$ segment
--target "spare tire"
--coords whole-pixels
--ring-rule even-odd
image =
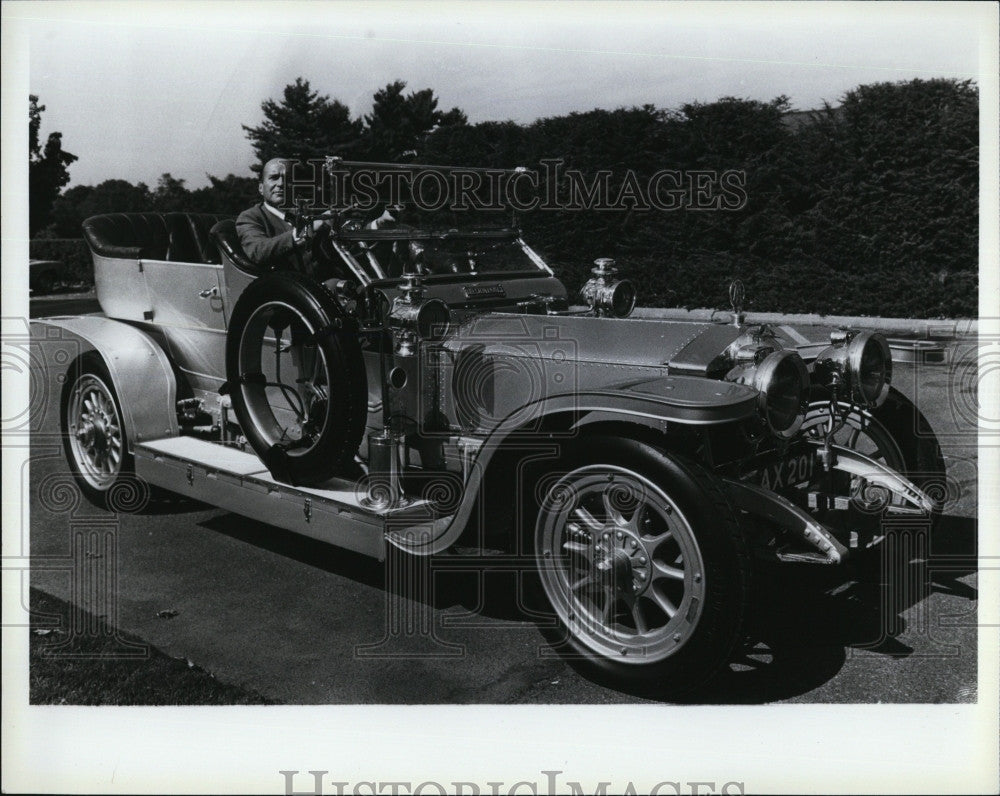
[[[233,310],[226,343],[226,372],[235,415],[248,442],[276,480],[297,485],[318,485],[337,475],[349,475],[364,431],[367,413],[367,382],[356,320],[346,315],[327,287],[300,273],[284,270],[259,277],[244,290]]]

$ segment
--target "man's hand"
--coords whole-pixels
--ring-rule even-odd
[[[316,219],[302,228],[301,230],[293,230],[293,238],[297,243],[315,235],[325,228],[329,228],[328,221],[321,219]]]

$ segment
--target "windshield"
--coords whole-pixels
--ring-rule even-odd
[[[409,242],[408,247],[411,261],[415,261],[429,275],[465,273],[469,274],[526,271],[534,271],[539,269],[529,257],[524,248],[516,238],[496,241],[471,239],[459,239]]]
[[[430,231],[401,225],[390,229],[368,230],[343,230],[337,237],[361,269],[374,279],[396,278],[405,273],[419,273],[426,277],[526,272],[549,272],[543,262],[519,239],[517,231],[509,229],[487,229]]]

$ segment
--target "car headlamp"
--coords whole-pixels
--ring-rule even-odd
[[[805,364],[796,351],[780,350],[766,355],[754,369],[750,382],[758,391],[758,409],[768,428],[775,435],[785,438],[793,436],[798,430],[804,418],[809,385],[809,376]]]
[[[809,386],[809,374],[804,362],[797,352],[773,347],[770,342],[763,339],[742,345],[732,353],[734,366],[724,379],[752,387],[758,391],[757,404],[758,412],[766,427],[772,434],[782,438],[789,438],[797,432],[805,416]]]
[[[446,304],[438,299],[422,301],[416,316],[416,322],[417,332],[421,339],[432,340],[439,340],[447,333],[450,323],[450,313]]]
[[[892,372],[891,353],[886,338],[878,333],[868,331],[860,332],[839,329],[831,334],[831,345],[818,356],[815,367],[821,382],[830,389],[836,388],[839,393],[854,403],[864,407],[879,407],[888,395]]]
[[[634,284],[629,280],[616,279],[617,270],[614,266],[614,260],[607,258],[595,259],[595,267],[591,270],[592,278],[587,281],[581,290],[581,298],[599,317],[608,316],[619,318],[628,317],[634,310],[637,294]]]

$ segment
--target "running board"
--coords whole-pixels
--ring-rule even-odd
[[[180,436],[135,444],[135,473],[151,484],[199,501],[381,560],[386,558],[386,530],[419,532],[442,522],[443,518],[436,518],[429,500],[413,500],[394,508],[380,508],[363,504],[364,491],[358,483],[347,479],[332,479],[321,487],[292,486],[275,481],[258,457],[235,448],[190,437]]]

